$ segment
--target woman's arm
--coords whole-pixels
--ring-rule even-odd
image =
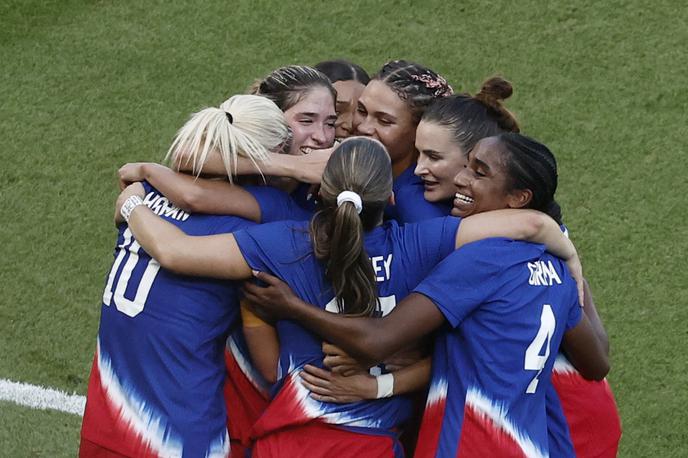
[[[462,220],[456,235],[456,248],[471,242],[492,237],[503,237],[543,244],[549,252],[565,260],[577,284],[580,303],[584,304],[584,282],[581,263],[574,245],[563,233],[556,222],[549,216],[539,211],[524,209],[507,209],[485,212],[470,216]]]
[[[587,281],[584,282],[585,288],[585,299],[583,311],[587,317],[599,343],[607,356],[609,356],[610,345],[608,336],[596,309],[590,287]]]
[[[256,305],[257,314],[291,319],[300,322],[304,327],[339,346],[361,363],[373,365],[384,360],[409,344],[417,341],[422,337],[440,327],[445,321],[444,316],[433,302],[424,295],[412,293],[399,303],[391,313],[383,318],[352,317],[326,312],[299,299],[286,284],[274,276],[261,272],[253,272],[256,277],[267,284],[267,288],[248,283],[244,283],[244,292],[247,299],[256,304],[268,303],[272,304],[267,308]]]
[[[144,250],[159,262],[162,267],[177,273],[187,275],[231,279],[244,279],[251,277],[251,270],[244,258],[232,233],[206,236],[189,236],[172,224],[159,217],[144,205],[137,205],[131,212],[128,225],[136,240]],[[120,195],[115,206],[118,212],[125,201],[133,194],[143,198],[143,189],[140,184],[127,187]]]
[[[271,384],[275,384],[277,377],[277,367],[279,359],[279,339],[275,328],[252,313],[247,307],[244,300],[242,301],[241,308],[241,312],[243,331],[251,358],[255,367],[267,382]]]
[[[311,392],[314,399],[327,402],[343,403],[377,399],[378,389],[378,383],[377,378],[367,373],[358,373],[350,376],[346,376],[309,365],[306,365],[300,375],[303,384]],[[431,374],[431,359],[428,357],[392,373],[394,380],[392,395],[406,394],[424,388],[429,382]]]
[[[151,163],[128,163],[119,169],[120,188],[134,182],[146,180],[170,200],[173,204],[182,209],[192,213],[218,214],[239,216],[257,222],[261,222],[261,209],[256,199],[247,191],[239,186],[231,184],[226,181],[197,178],[185,174],[179,173],[159,164]]]
[[[580,323],[565,333],[562,342],[562,347],[568,359],[584,378],[591,380],[602,380],[607,374],[610,368],[607,349],[605,349],[587,315],[583,314]]]
[[[290,177],[302,182],[314,184],[320,184],[323,171],[332,151],[330,148],[321,150],[314,150],[308,154],[298,156],[286,154],[270,153],[268,160],[257,164],[245,157],[238,157],[236,175],[248,175],[261,174],[265,175]],[[220,176],[227,175],[225,166],[220,156],[216,151],[212,151],[208,155],[205,163],[200,165],[203,173]],[[195,171],[192,157],[183,154],[171,160],[173,169],[193,174],[200,168],[197,163]]]

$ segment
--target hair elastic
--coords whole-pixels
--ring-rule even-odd
[[[233,117],[231,113],[227,112],[225,112],[228,120],[230,124],[233,124]]]
[[[352,191],[341,191],[337,197],[337,207],[341,206],[345,202],[349,202],[353,203],[358,215],[362,212],[363,206],[362,200],[360,196],[356,193]]]

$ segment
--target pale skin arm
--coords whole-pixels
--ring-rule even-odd
[[[376,399],[377,393],[377,382],[375,377],[367,373],[358,373],[350,376],[346,376],[312,366],[306,365],[300,375],[303,384],[310,391],[313,398],[319,401],[341,403]],[[427,357],[409,366],[393,372],[394,376],[394,384],[393,395],[405,394],[422,389],[429,383],[431,372],[431,358]]]
[[[189,236],[175,226],[156,215],[146,205],[139,205],[132,210],[128,224],[129,228],[140,245],[165,268],[179,274],[238,280],[249,278],[252,273],[241,252],[232,233],[206,236]],[[116,214],[127,198],[134,193],[143,198],[143,189],[140,185],[127,187],[120,195],[116,204]]]
[[[239,216],[257,222],[261,222],[261,209],[255,198],[247,191],[240,186],[231,184],[227,181],[196,178],[186,174],[176,172],[162,165],[153,163],[129,163],[121,167],[118,172],[121,189],[132,183],[146,180],[170,200],[173,204],[182,209],[192,213],[218,214]]]
[[[573,277],[576,281],[580,303],[584,304],[584,282],[581,263],[574,245],[563,233],[556,222],[544,213],[533,210],[521,209],[507,209],[480,213],[463,219],[456,234],[456,248],[475,241],[492,237],[503,237],[543,244],[549,252],[565,260]]]
[[[306,155],[294,155],[273,153],[269,153],[269,159],[264,162],[259,163],[260,171],[249,158],[239,157],[237,163],[237,175],[250,175],[262,173],[264,175],[289,177],[305,183],[319,184],[326,164],[331,154],[331,149],[325,150],[314,150]],[[203,173],[220,176],[227,176],[227,171],[219,154],[215,151],[208,153],[206,161],[202,166]],[[193,163],[190,157],[183,154],[171,160],[174,169],[189,173],[193,173]]]

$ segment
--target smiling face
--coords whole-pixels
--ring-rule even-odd
[[[430,202],[435,202],[452,199],[457,191],[453,180],[457,174],[467,163],[466,154],[454,140],[450,129],[433,122],[421,121],[416,132],[416,149],[420,152],[414,173],[422,179],[425,187],[424,198]]]
[[[358,105],[354,120],[354,129],[356,134],[377,139],[385,146],[390,156],[392,164],[405,163],[411,164],[415,158],[415,141],[416,123],[410,108],[392,89],[383,82],[378,80],[371,80],[363,91],[358,101]]]
[[[332,83],[337,93],[336,106],[337,118],[335,135],[339,139],[343,139],[352,136],[354,132],[353,125],[354,117],[356,112],[358,100],[364,89],[365,85],[355,80],[350,80],[346,81],[339,81]]]
[[[497,138],[491,137],[480,141],[469,154],[468,163],[456,176],[454,182],[457,188],[451,214],[455,216],[465,217],[487,211],[509,208],[524,208],[530,201],[532,194],[530,190],[510,189],[510,182],[506,165],[506,151]]]
[[[284,112],[287,123],[292,131],[290,154],[301,154],[303,148],[323,149],[333,145],[335,134],[335,124],[337,117],[334,107],[334,100],[329,90],[323,87],[314,87],[305,94],[300,101]]]

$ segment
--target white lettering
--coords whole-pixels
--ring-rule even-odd
[[[557,284],[562,284],[562,282],[555,269],[551,261],[548,261],[548,263],[546,266],[543,262],[542,264],[542,268],[544,272],[546,272],[549,277],[549,285],[551,286],[554,280]]]
[[[384,261],[385,274],[388,281],[391,277],[391,270],[392,254],[390,253]]]
[[[144,202],[155,214],[171,218],[180,221],[185,221],[189,218],[190,214],[171,204],[168,199],[152,192],[145,196]]]
[[[551,261],[546,262],[540,261],[536,261],[535,263],[526,263],[530,273],[528,284],[535,286],[550,286],[554,283],[563,284]]]
[[[381,256],[376,256],[371,258],[372,266],[374,270],[374,272],[376,276],[376,281],[381,282],[385,280],[385,277],[382,277],[377,274],[383,271],[383,266],[379,264],[384,262],[384,258]]]

